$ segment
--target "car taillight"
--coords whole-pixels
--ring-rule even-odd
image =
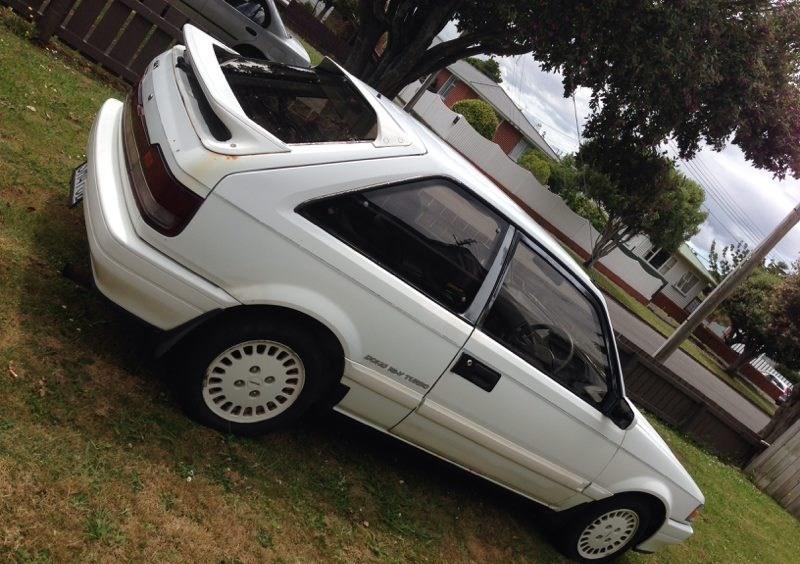
[[[127,165],[131,180],[134,197],[138,208],[145,222],[160,233],[169,236],[175,236],[183,230],[203,202],[203,198],[198,195],[182,184],[173,176],[165,160],[160,146],[156,143],[150,143],[140,100],[140,84],[127,99],[124,107],[123,126],[124,143]]]
[[[694,522],[700,515],[704,507],[703,505],[700,505],[696,508],[687,516],[686,521],[690,523]]]

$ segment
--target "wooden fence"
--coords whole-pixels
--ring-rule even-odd
[[[175,43],[182,35],[181,28],[188,21],[188,17],[166,0],[8,0],[13,10],[26,18],[37,22],[37,35],[42,42],[54,35],[89,59],[97,63],[131,83],[135,83],[142,74],[149,61]]]
[[[617,339],[622,359],[626,390],[629,397],[636,404],[722,458],[741,466],[746,464],[766,447],[757,434],[687,382],[658,362],[623,336],[618,335]]]
[[[0,0],[0,4],[7,4],[19,15],[37,24],[37,35],[43,43],[54,35],[89,59],[99,64],[130,83],[136,83],[150,60],[181,39],[181,27],[192,19],[167,0]],[[344,62],[349,50],[348,44],[314,17],[303,4],[292,1],[286,6],[278,3],[287,26],[312,44],[318,51]],[[207,21],[191,21],[199,27],[207,28]]]
[[[772,497],[789,512],[800,519],[800,421],[797,421],[785,432],[767,449],[754,459],[745,469],[759,488]]]
[[[323,23],[316,19],[303,3],[293,0],[284,7],[282,3],[277,4],[281,11],[282,18],[287,27],[296,33],[323,54],[327,55],[341,63],[345,62],[349,49],[347,43],[338,36]]]

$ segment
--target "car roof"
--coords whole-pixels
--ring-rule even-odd
[[[586,283],[605,306],[605,301],[602,294],[595,286],[584,270],[562,246],[547,232],[497,184],[477,167],[427,127],[396,104],[372,91],[374,95],[392,115],[398,124],[425,146],[427,153],[427,158],[435,160],[442,173],[468,188],[502,214],[516,227],[533,239],[566,266],[575,277]]]

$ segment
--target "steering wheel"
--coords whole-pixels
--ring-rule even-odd
[[[573,358],[575,349],[574,341],[569,333],[559,327],[542,323],[529,324],[523,323],[514,330],[515,336],[523,342],[527,343],[533,347],[533,351],[536,357],[544,360],[541,353],[546,353],[549,357],[550,368],[553,374],[556,374],[566,367]],[[555,335],[568,345],[568,353],[564,359],[557,359],[548,343]],[[540,332],[546,332],[542,336]]]

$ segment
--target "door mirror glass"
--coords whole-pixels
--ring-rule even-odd
[[[616,425],[622,429],[627,429],[632,423],[634,419],[634,412],[630,404],[626,398],[622,397],[616,397],[607,410],[603,411]]]

